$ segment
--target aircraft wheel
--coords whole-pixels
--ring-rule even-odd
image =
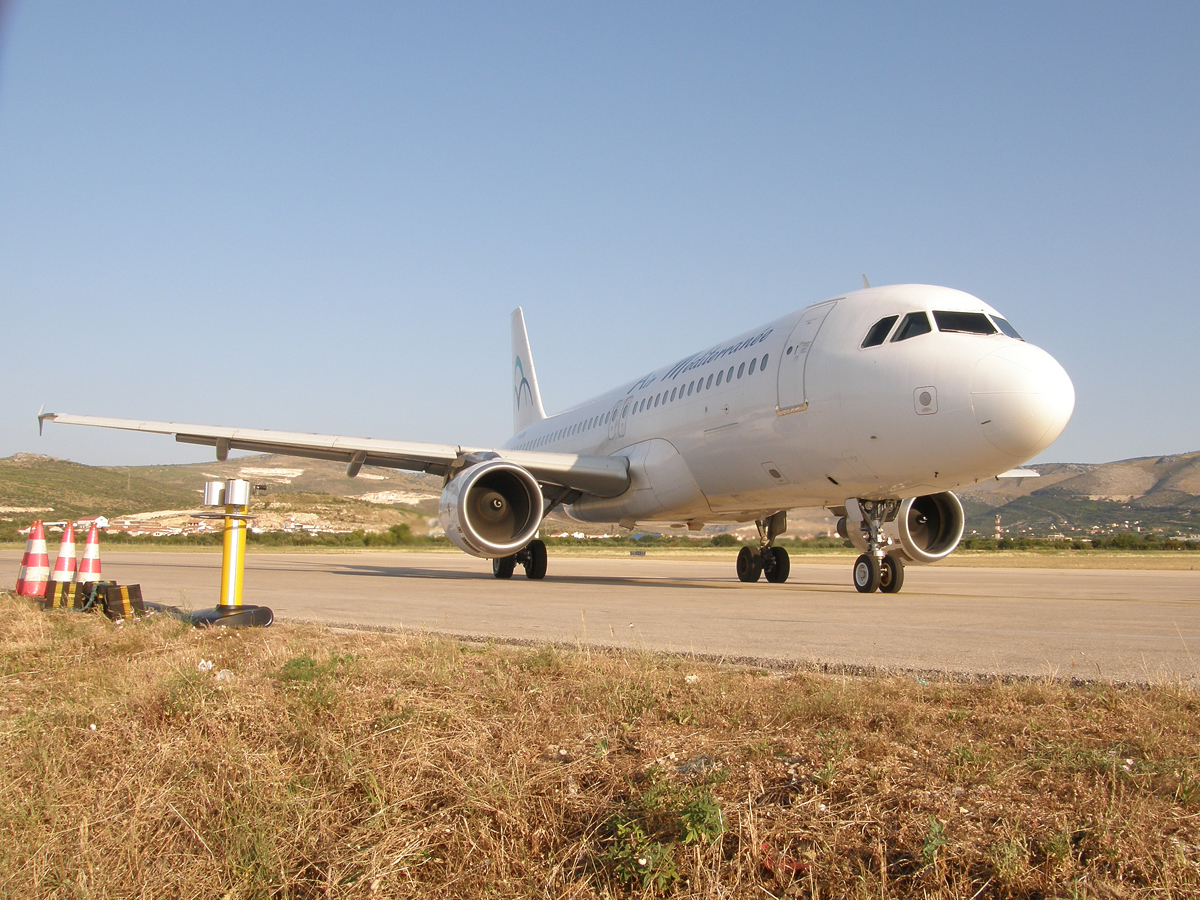
[[[856,589],[861,593],[872,593],[879,589],[881,578],[881,566],[879,561],[873,554],[865,553],[857,558],[853,568],[853,579]]]
[[[496,578],[501,579],[507,579],[511,578],[515,570],[517,561],[515,555],[506,557],[493,559],[492,562],[493,573]]]
[[[772,554],[774,565],[766,571],[767,580],[772,583],[782,583],[786,581],[790,573],[790,559],[786,550],[781,547],[774,547],[764,551]]]
[[[527,547],[527,559],[524,565],[526,576],[532,580],[539,580],[545,577],[547,570],[547,553],[545,544],[540,540],[533,540]]]
[[[736,562],[737,575],[740,581],[750,583],[758,581],[763,569],[763,558],[755,549],[744,545],[739,552]]]
[[[899,593],[904,581],[904,563],[900,558],[892,554],[886,554],[882,560],[879,590],[886,593]]]

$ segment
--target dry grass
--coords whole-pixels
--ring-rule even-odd
[[[605,896],[790,897],[1184,897],[1200,893],[1200,704],[1183,688],[1070,687],[1051,683],[923,683],[911,678],[868,679],[723,668],[675,657],[468,645],[446,639],[281,626],[254,632],[195,631],[163,615],[118,626],[85,614],[43,614],[7,595],[0,624],[0,895],[12,897],[601,897]]]

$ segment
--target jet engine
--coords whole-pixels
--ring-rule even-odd
[[[927,564],[946,558],[957,546],[964,531],[964,513],[960,501],[951,491],[904,500],[900,503],[894,518],[883,523],[882,538],[887,544],[887,552],[895,553],[912,563]],[[839,535],[850,540],[857,549],[865,552],[869,549],[867,536],[864,532],[863,515],[857,501],[850,499],[846,505],[847,515],[839,520],[837,530]]]
[[[526,469],[497,457],[465,468],[446,485],[439,500],[439,521],[450,541],[468,554],[481,558],[493,559],[511,556],[526,546],[534,538],[543,516],[544,503],[539,484]]]
[[[893,521],[885,523],[883,530],[887,537],[900,544],[902,555],[910,561],[919,564],[931,563],[947,557],[958,545],[964,530],[964,513],[962,505],[954,493],[948,492],[907,499],[902,502],[897,515]]]

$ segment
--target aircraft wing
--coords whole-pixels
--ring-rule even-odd
[[[623,457],[468,448],[462,446],[325,435],[47,413],[39,413],[39,431],[45,422],[88,426],[173,435],[178,442],[216,447],[217,459],[224,460],[231,449],[340,461],[347,463],[347,475],[354,477],[363,464],[443,475],[474,462],[477,454],[495,455],[525,468],[541,483],[561,486],[570,490],[603,497],[618,496],[628,488],[630,481],[627,458]]]

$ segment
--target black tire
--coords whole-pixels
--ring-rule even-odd
[[[743,546],[739,552],[736,562],[736,570],[739,580],[746,583],[752,583],[758,581],[763,569],[763,560],[761,555],[756,549],[749,546]]]
[[[766,571],[767,580],[772,583],[782,583],[787,581],[790,573],[790,559],[786,550],[781,547],[773,547],[768,550],[773,556],[773,566]]]
[[[852,574],[854,585],[860,593],[873,593],[879,589],[881,578],[881,568],[879,560],[874,554],[864,553],[858,557],[854,565]]]
[[[886,593],[897,593],[901,590],[904,580],[904,562],[898,557],[888,553],[883,559],[881,568],[880,591]]]
[[[493,573],[496,578],[501,579],[510,579],[514,573],[517,561],[515,555],[506,557],[493,559],[492,562]]]
[[[526,547],[527,557],[524,567],[527,578],[534,580],[544,579],[548,566],[546,546],[541,540],[534,540]]]

